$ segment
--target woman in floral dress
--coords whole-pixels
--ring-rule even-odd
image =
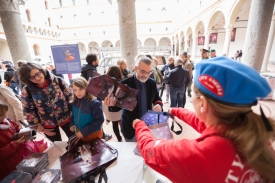
[[[20,67],[19,72],[20,80],[26,85],[22,91],[22,100],[23,110],[27,120],[30,125],[38,124],[38,131],[43,133],[52,141],[62,141],[59,127],[61,127],[68,137],[74,134],[69,128],[69,124],[71,116],[71,109],[69,103],[72,97],[72,93],[69,87],[63,79],[59,77],[55,76],[46,70],[42,68],[39,64],[29,62],[29,63],[24,64]]]

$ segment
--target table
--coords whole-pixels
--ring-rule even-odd
[[[136,143],[134,142],[108,142],[107,144],[113,147],[118,150],[118,157],[116,161],[109,166],[106,170],[106,171],[108,178],[108,182],[113,183],[142,183],[143,181],[143,176],[145,168],[145,164],[143,158],[134,154],[133,151],[136,147]],[[52,147],[49,153],[49,166],[46,168],[59,169],[60,169],[60,163],[58,157],[66,151],[65,148],[67,146],[67,142],[63,141],[59,141],[55,142],[56,145]],[[97,175],[96,182],[98,178],[98,176]]]

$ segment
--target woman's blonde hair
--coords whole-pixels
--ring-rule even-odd
[[[71,87],[75,86],[86,90],[86,89],[88,85],[88,83],[86,79],[82,77],[78,77],[74,79],[71,85]],[[86,97],[87,99],[87,101],[91,101],[95,99],[95,96],[92,95],[87,92],[86,93],[85,99]],[[77,97],[74,93],[72,101],[69,103],[73,103],[76,102],[77,98]]]
[[[214,124],[223,136],[233,141],[236,149],[248,166],[249,166],[260,174],[264,179],[269,180],[275,180],[275,156],[274,151],[272,148],[272,141],[274,141],[275,133],[275,123],[274,119],[268,118],[270,123],[273,128],[273,131],[267,131],[261,116],[251,111],[251,107],[247,107],[231,106],[220,103],[213,100],[205,96],[206,99],[213,113],[219,120],[218,124]],[[202,94],[194,84],[194,90],[196,97],[200,97]],[[225,132],[221,129],[225,129],[226,128]]]
[[[125,64],[126,66],[126,60],[124,59],[119,59],[117,62],[117,66],[118,64],[119,68],[122,68],[122,65]]]

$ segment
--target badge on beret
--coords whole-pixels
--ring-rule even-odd
[[[223,97],[224,93],[224,89],[223,89],[221,84],[213,77],[205,74],[199,76],[198,81],[206,88],[211,92],[216,95],[220,97]]]

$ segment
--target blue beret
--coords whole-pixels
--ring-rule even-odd
[[[245,106],[251,106],[257,104],[257,99],[266,97],[271,91],[270,87],[266,80],[262,77],[255,70],[248,66],[230,59],[226,57],[216,57],[214,58],[200,61],[195,67],[196,72],[195,74],[194,81],[197,87],[202,93],[216,101],[226,104],[230,105]]]

